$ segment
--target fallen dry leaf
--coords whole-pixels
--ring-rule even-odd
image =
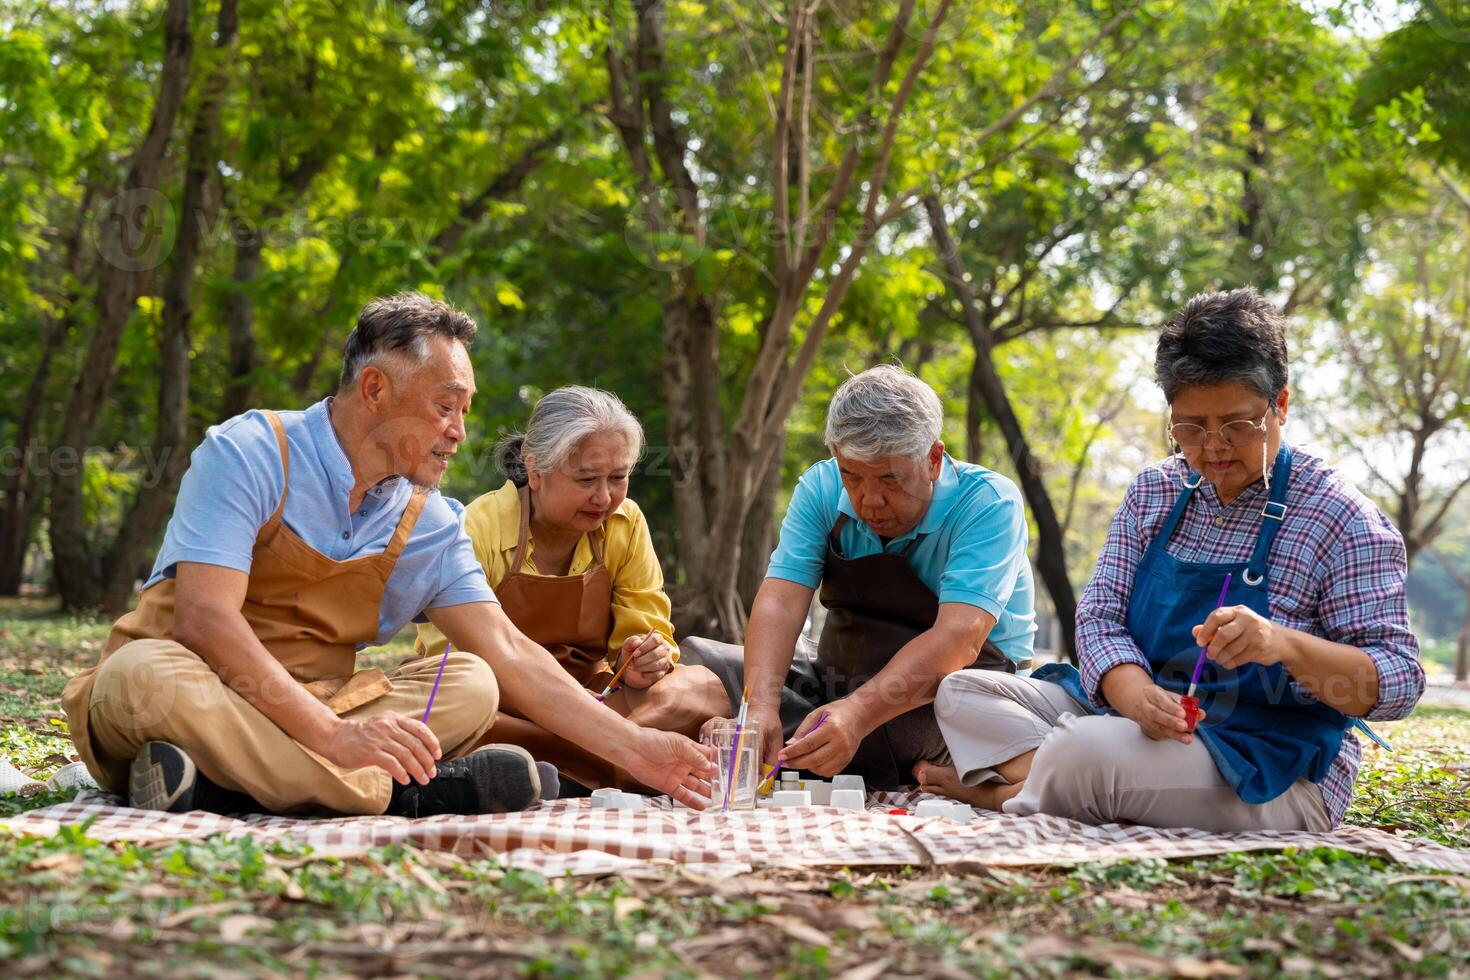
[[[273,926],[273,920],[264,917],[248,914],[236,914],[228,916],[222,920],[219,926],[220,937],[225,943],[235,944],[241,942],[248,933],[267,930]]]
[[[640,899],[632,897],[619,897],[614,900],[613,907],[614,920],[621,922],[634,912],[646,908],[646,902]]]
[[[853,967],[837,975],[837,980],[874,980],[884,974],[892,961],[888,958],[884,958]]]
[[[1383,941],[1402,957],[1412,963],[1421,962],[1424,956],[1423,951],[1391,937],[1385,937]]]
[[[80,872],[86,862],[82,854],[74,852],[58,852],[35,859],[26,865],[27,871],[53,871],[62,873],[73,874]]]
[[[166,917],[160,921],[160,927],[167,929],[176,928],[197,918],[206,917],[218,913],[232,910],[240,906],[240,902],[230,901],[195,906],[181,910]]]
[[[1242,967],[1222,960],[1211,960],[1203,961],[1186,957],[1171,960],[1170,968],[1175,976],[1196,980],[1209,980],[1209,978],[1238,976],[1245,972]]]
[[[821,947],[829,947],[833,944],[831,938],[823,932],[792,916],[781,915],[763,916],[761,921],[774,925],[793,940],[807,945]]]

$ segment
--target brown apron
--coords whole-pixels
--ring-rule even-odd
[[[599,530],[588,537],[594,561],[584,573],[555,576],[524,572],[531,508],[529,488],[520,488],[520,531],[510,570],[494,590],[509,620],[528,637],[549,650],[570,674],[589,691],[600,693],[614,674],[607,659],[607,644],[613,628],[611,577],[603,558],[603,535]],[[642,726],[696,737],[704,721],[728,711],[728,700],[717,678],[706,669],[678,666],[644,691],[622,686],[603,702],[612,710]],[[588,788],[614,787],[633,790],[645,788],[628,774],[582,748],[503,707],[483,741],[517,744],[527,749],[536,759],[552,763],[564,774]]]
[[[548,650],[581,685],[600,691],[612,676],[607,661],[607,642],[612,630],[612,580],[603,559],[603,533],[593,533],[588,537],[594,561],[583,573],[576,575],[543,575],[524,572],[531,510],[529,488],[519,489],[520,515],[518,542],[508,574],[493,589],[507,615],[523,634]]]
[[[840,547],[840,532],[848,515],[840,514],[829,535],[819,599],[828,612],[818,644],[815,664],[824,702],[843,698],[878,674],[903,646],[935,625],[940,601],[916,573],[907,556],[923,536],[916,535],[900,553],[885,552],[854,559],[844,556]],[[890,721],[865,737],[847,771],[861,773],[878,786],[897,785],[905,780],[912,762],[891,737],[893,728],[935,727],[932,705],[925,705]],[[1016,665],[987,638],[971,667],[1015,673]]]
[[[378,634],[381,600],[388,580],[426,502],[427,492],[416,489],[383,553],[342,561],[331,559],[312,548],[282,521],[287,494],[284,490],[277,509],[256,536],[242,614],[266,649],[309,691],[341,715],[392,692],[392,681],[377,667],[354,673],[358,645],[373,642]],[[94,682],[100,664],[125,644],[138,639],[172,639],[176,581],[166,577],[144,591],[136,608],[115,623],[98,664],[69,681],[61,697],[77,750],[94,772],[99,770],[89,732],[88,714]],[[285,487],[289,488],[289,457],[284,429],[276,413],[266,412],[280,447]]]

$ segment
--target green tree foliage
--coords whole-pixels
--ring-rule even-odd
[[[772,524],[796,475],[819,456],[826,399],[848,371],[897,358],[934,384],[947,404],[949,449],[1018,477],[1016,447],[975,385],[987,357],[1054,519],[1049,587],[1080,588],[1127,477],[1161,452],[1158,400],[1147,379],[1148,331],[1197,290],[1254,282],[1314,331],[1363,329],[1365,359],[1393,324],[1414,323],[1419,246],[1444,296],[1465,278],[1450,233],[1396,230],[1406,215],[1470,216],[1465,148],[1467,44],[1420,15],[1380,36],[1358,4],[1181,0],[899,0],[833,4],[519,0],[496,4],[241,0],[233,58],[217,48],[219,0],[187,5],[192,57],[146,207],[124,215],[148,248],[111,355],[88,381],[89,352],[97,345],[114,210],[164,91],[166,0],[0,4],[0,440],[6,447],[0,591],[14,591],[26,553],[46,554],[59,533],[54,490],[76,488],[82,511],[73,582],[129,579],[109,558],[138,501],[171,491],[159,478],[159,384],[182,301],[165,288],[183,226],[200,232],[188,297],[187,442],[248,405],[299,408],[333,389],[338,349],[362,303],[381,293],[417,288],[453,299],[478,319],[476,423],[444,489],[466,499],[498,485],[491,447],[551,387],[584,382],[616,390],[644,420],[652,444],[634,487],[691,621],[733,633],[771,544]],[[192,139],[213,101],[220,113],[213,162],[186,203]],[[69,460],[54,452],[76,393],[94,387],[101,397]],[[1348,344],[1320,344],[1338,370],[1402,393],[1412,382],[1382,366],[1353,367]],[[967,317],[949,258],[936,250],[927,197],[947,222],[975,316]],[[1388,441],[1404,421],[1379,415],[1373,437]],[[1365,427],[1367,384],[1347,386]],[[97,601],[97,592],[67,585],[70,603]]]

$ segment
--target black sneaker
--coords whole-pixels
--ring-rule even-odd
[[[179,813],[197,809],[220,814],[264,812],[262,806],[248,795],[223,789],[199,772],[190,756],[175,744],[159,741],[150,741],[141,746],[131,764],[129,774],[129,804],[135,808]]]
[[[394,782],[387,814],[414,818],[450,814],[500,813],[524,810],[541,799],[541,784],[537,766],[529,752],[517,745],[494,744],[482,747],[459,759],[438,763],[436,776],[423,786],[414,781],[405,787]]]

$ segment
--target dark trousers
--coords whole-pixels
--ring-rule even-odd
[[[950,758],[931,705],[925,705],[890,720],[866,737],[845,772],[862,776],[870,789],[890,790],[914,784],[912,769],[921,760],[947,764]],[[799,642],[783,687],[779,709],[784,738],[789,739],[810,712],[843,696],[845,688],[835,679],[822,677],[815,661],[815,643],[804,637]],[[699,637],[680,639],[680,663],[704,666],[720,678],[733,705],[738,706],[744,686],[744,649],[740,646]]]

